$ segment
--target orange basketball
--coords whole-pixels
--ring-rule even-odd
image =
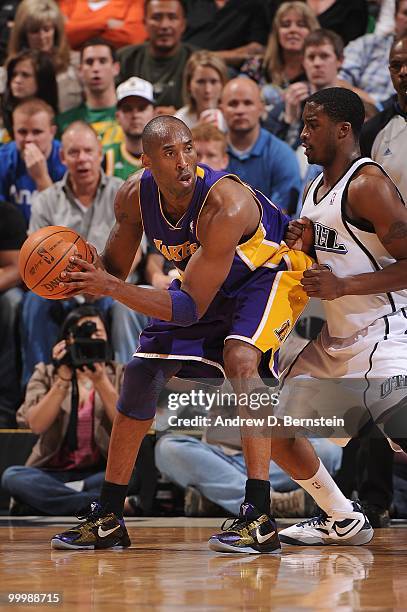
[[[20,274],[26,286],[40,296],[50,299],[65,299],[67,290],[58,286],[63,280],[60,276],[63,271],[81,270],[70,261],[70,257],[76,254],[88,262],[92,262],[92,254],[86,243],[80,235],[67,227],[59,226],[46,226],[31,234],[24,243],[19,254],[19,268]]]

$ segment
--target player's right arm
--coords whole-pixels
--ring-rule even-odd
[[[136,253],[141,241],[143,233],[143,227],[140,208],[139,197],[140,179],[143,171],[141,171],[131,176],[122,186],[117,193],[114,204],[115,218],[116,220],[108,238],[105,248],[101,256],[102,263],[106,271],[120,279],[125,280],[130,272]]]
[[[217,184],[212,190],[199,220],[199,239],[201,246],[192,256],[187,265],[180,290],[174,291],[136,286],[125,282],[115,273],[99,269],[85,261],[77,261],[73,255],[72,263],[80,263],[81,272],[63,272],[61,287],[66,287],[78,293],[87,293],[98,296],[103,295],[109,296],[132,309],[152,317],[184,326],[190,325],[202,317],[228,274],[232,264],[237,244],[242,236],[251,235],[259,225],[260,213],[253,197],[240,184],[225,180]],[[126,246],[119,236],[131,236],[129,228],[125,227],[124,232],[121,222],[108,244],[104,255],[107,265],[115,265],[114,270],[118,270],[119,265],[131,264],[135,252],[125,261],[121,259],[121,252]]]

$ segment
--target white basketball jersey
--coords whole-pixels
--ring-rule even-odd
[[[349,183],[357,170],[366,165],[376,165],[387,175],[381,166],[369,158],[362,158],[355,161],[348,170],[329,191],[318,201],[316,200],[318,188],[322,185],[323,175],[319,175],[311,184],[306,195],[301,215],[313,220],[315,233],[315,247],[318,263],[327,264],[335,275],[342,277],[378,271],[395,262],[395,260],[382,245],[375,233],[360,229],[346,217],[345,207]],[[347,295],[331,301],[323,300],[329,334],[334,337],[346,338],[351,336],[357,331],[365,328],[377,319],[396,311],[407,305],[407,290],[362,296]]]

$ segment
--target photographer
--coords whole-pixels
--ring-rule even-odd
[[[116,411],[116,404],[123,373],[123,366],[110,361],[110,347],[107,337],[106,326],[100,313],[94,306],[86,305],[71,311],[65,319],[61,332],[61,339],[53,348],[53,364],[38,363],[28,384],[25,399],[17,414],[19,426],[31,428],[39,437],[25,466],[11,466],[3,474],[2,485],[14,499],[10,510],[12,514],[38,513],[52,515],[70,515],[87,505],[97,497],[103,478],[111,427]]]

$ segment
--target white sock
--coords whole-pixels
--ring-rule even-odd
[[[336,512],[346,512],[353,511],[353,507],[351,501],[344,496],[320,460],[319,468],[316,473],[312,478],[304,480],[294,480],[311,495],[319,507],[323,510],[330,516]]]

